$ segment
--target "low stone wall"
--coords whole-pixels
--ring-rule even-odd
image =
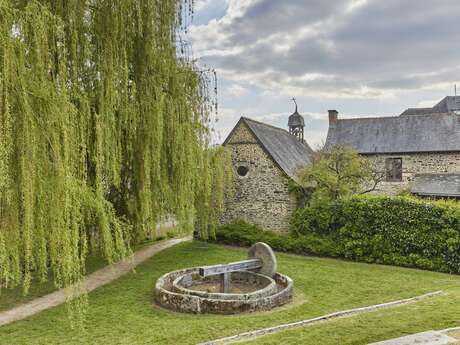
[[[276,285],[276,290],[272,290],[270,295],[262,296],[254,293],[250,299],[241,296],[235,299],[220,299],[216,298],[218,294],[214,293],[212,298],[185,293],[175,291],[174,282],[177,284],[181,277],[198,273],[198,268],[190,268],[171,272],[166,274],[159,278],[155,286],[155,302],[161,306],[174,311],[199,314],[203,313],[224,314],[232,314],[269,310],[287,303],[292,300],[293,292],[293,281],[288,277],[277,272],[273,278]]]
[[[256,287],[258,289],[254,292],[242,293],[213,293],[202,291],[192,289],[194,282],[197,282],[197,272],[180,276],[173,281],[172,291],[175,292],[184,294],[197,296],[210,299],[233,300],[251,300],[269,296],[275,294],[277,291],[277,285],[274,279],[263,275],[248,271],[231,272],[231,280],[232,284],[237,283],[246,283]],[[201,282],[209,281],[215,284],[219,284],[221,277],[217,275],[204,278]]]

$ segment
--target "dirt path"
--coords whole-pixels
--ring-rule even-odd
[[[189,236],[187,237],[167,240],[152,244],[136,252],[130,257],[124,260],[96,271],[86,277],[83,282],[83,288],[77,292],[73,289],[68,288],[59,290],[8,310],[0,312],[0,326],[8,324],[25,318],[38,313],[44,310],[63,304],[68,296],[73,292],[79,294],[92,291],[95,289],[111,282],[131,271],[137,266],[157,253],[165,249],[182,242],[189,241],[193,238]]]

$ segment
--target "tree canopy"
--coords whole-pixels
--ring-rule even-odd
[[[26,291],[34,276],[44,281],[51,272],[57,286],[69,285],[79,280],[84,272],[84,262],[89,251],[101,251],[110,262],[128,254],[132,244],[153,235],[156,224],[164,216],[172,214],[180,221],[181,229],[190,230],[197,224],[205,237],[215,221],[217,211],[221,207],[225,182],[230,178],[229,165],[222,164],[228,156],[223,149],[209,149],[210,115],[214,107],[207,75],[199,70],[186,54],[181,54],[182,43],[178,38],[192,5],[191,0],[0,0],[0,286],[23,284]]]
[[[304,168],[299,172],[300,184],[304,191],[309,190],[312,201],[326,201],[335,200],[355,194],[364,194],[373,191],[383,178],[383,174],[376,166],[373,162],[359,155],[354,149],[343,146],[337,146],[327,150],[323,149],[315,153],[312,163]]]

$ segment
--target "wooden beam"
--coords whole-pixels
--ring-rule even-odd
[[[255,269],[262,267],[262,261],[259,259],[252,259],[248,260],[241,261],[225,264],[221,264],[217,265],[200,267],[199,272],[200,276],[205,277],[215,275],[232,272],[239,271]]]

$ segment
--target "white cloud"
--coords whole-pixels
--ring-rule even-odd
[[[337,97],[391,97],[399,90],[412,90],[420,88],[434,87],[438,83],[459,74],[460,68],[457,63],[460,53],[457,46],[451,42],[460,41],[460,31],[451,27],[460,14],[460,2],[456,0],[445,0],[442,7],[437,0],[418,1],[414,0],[399,1],[395,0],[378,1],[354,0],[323,1],[317,0],[293,0],[288,2],[267,0],[235,0],[230,2],[226,15],[205,25],[192,27],[191,34],[197,53],[209,64],[214,65],[231,80],[246,80],[260,87],[284,89],[290,94],[293,89],[323,97],[333,93]]]
[[[246,94],[247,90],[245,88],[238,84],[232,84],[226,91],[228,95],[235,97],[240,97]]]
[[[216,125],[224,139],[241,115],[258,119],[284,128],[292,106],[289,100],[294,96],[298,97],[301,113],[305,115],[307,125],[306,130],[308,142],[319,143],[325,139],[327,128],[327,109],[337,108],[343,117],[397,115],[408,107],[431,106],[452,90],[456,81],[460,86],[460,51],[456,42],[460,42],[460,32],[455,25],[460,15],[460,0],[438,0],[335,0],[198,0],[201,11],[208,12],[218,2],[225,2],[225,12],[191,27],[190,34],[196,54],[206,65],[216,68],[220,81],[221,121]]]

